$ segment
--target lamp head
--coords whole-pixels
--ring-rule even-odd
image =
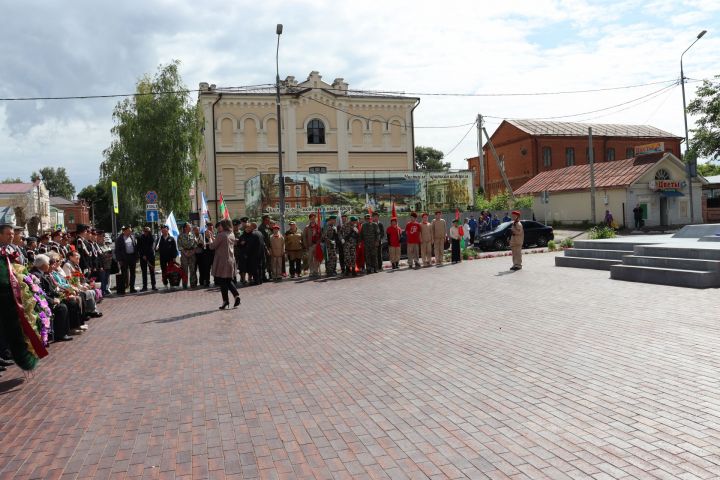
[[[697,39],[699,39],[703,37],[707,32],[707,30],[705,30],[701,31],[697,36]]]
[[[277,35],[281,35],[283,31],[283,25],[281,24],[277,24],[276,29],[276,33]]]

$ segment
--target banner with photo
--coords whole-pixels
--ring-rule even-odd
[[[474,204],[473,177],[472,171],[440,172],[366,171],[354,172],[303,173],[295,172],[285,173],[285,210],[287,216],[302,215],[324,208],[327,212],[340,210],[358,213],[365,211],[369,208],[382,213],[389,212],[394,201],[398,212],[423,211],[466,209]],[[279,214],[279,178],[277,174],[260,174],[247,180],[245,186],[245,200],[246,216],[255,217],[265,213]]]

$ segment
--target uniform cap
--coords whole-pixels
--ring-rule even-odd
[[[237,219],[233,219],[232,221],[232,225],[240,225],[242,223],[241,220]]]
[[[38,241],[37,237],[29,236],[31,237],[26,237],[25,240],[27,242],[36,242]]]
[[[358,219],[358,217],[356,216],[351,216],[350,219],[350,221],[357,221]]]
[[[271,228],[274,230],[279,230],[280,228],[281,227],[277,224],[273,224]]]
[[[513,215],[521,216],[521,212],[517,210],[515,210],[510,213]]]
[[[337,216],[335,215],[330,215],[328,218],[328,220],[336,220],[337,218]]]
[[[241,217],[240,220],[240,222],[247,222],[249,221],[249,217]]]
[[[364,218],[369,218],[372,216],[368,213],[364,215]]]

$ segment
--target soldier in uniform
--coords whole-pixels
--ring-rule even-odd
[[[447,229],[446,221],[442,217],[442,212],[438,210],[435,213],[435,218],[432,223],[432,233],[436,265],[442,265],[443,261],[445,240]]]
[[[23,241],[22,233],[25,228],[16,226],[12,229],[14,234],[13,237],[12,244],[19,255],[17,262],[18,263],[26,265],[27,263],[27,253]]]
[[[335,276],[336,272],[338,259],[337,256],[337,250],[340,245],[340,237],[335,224],[337,216],[332,215],[328,217],[327,224],[323,232],[322,240],[326,248],[326,273],[328,277]]]
[[[380,234],[378,224],[372,222],[370,214],[365,214],[365,221],[360,232],[360,239],[362,240],[364,247],[366,271],[369,274],[378,272],[377,266],[378,264],[377,257],[377,248],[380,242]]]
[[[289,229],[285,235],[285,246],[288,258],[290,278],[301,277],[302,275],[302,264],[303,250],[302,235],[298,230],[295,222],[291,221],[289,224]]]
[[[266,251],[265,260],[263,264],[263,274],[265,279],[270,280],[272,276],[271,267],[270,244],[270,237],[272,234],[272,227],[271,220],[269,215],[266,214],[262,216],[262,221],[260,225],[257,229],[262,235],[264,240],[265,246]]]
[[[375,212],[372,214],[373,222],[378,226],[379,232],[377,252],[377,267],[380,272],[383,268],[382,253],[382,244],[385,237],[385,229],[383,225],[380,221],[379,213]]]
[[[275,224],[271,226],[273,233],[270,237],[271,268],[272,280],[277,282],[281,280],[285,255],[285,240],[281,233],[279,224]]]
[[[341,271],[344,275],[347,272],[344,254],[344,249],[343,247],[344,241],[340,233],[342,230],[342,226],[348,223],[348,214],[341,214],[341,225],[338,229],[339,237],[339,242],[336,249],[338,253],[340,266],[341,266]]]
[[[27,262],[31,265],[34,262],[35,256],[37,253],[37,238],[32,236],[28,237],[25,237],[25,249]]]
[[[37,252],[40,254],[47,254],[49,250],[50,234],[48,233],[43,233],[38,236],[39,241],[39,244],[37,248]]]
[[[89,243],[87,240],[87,236],[89,235],[90,227],[84,224],[77,224],[76,234],[75,247],[80,255],[80,269],[84,275],[88,276],[92,268],[93,262],[91,248]]]
[[[512,211],[512,216],[513,222],[511,226],[511,238],[509,243],[511,248],[513,260],[513,265],[510,269],[514,271],[522,269],[522,248],[524,241],[524,233],[523,226],[520,221],[521,211]]]
[[[197,280],[195,260],[195,250],[198,245],[198,241],[196,237],[192,232],[192,225],[188,222],[183,225],[183,232],[179,235],[177,243],[181,253],[181,268],[190,281],[191,288],[197,288]],[[187,282],[183,281],[183,288],[187,288]]]
[[[341,228],[340,234],[343,240],[343,245],[345,264],[345,276],[356,276],[357,274],[355,269],[356,255],[356,250],[359,238],[359,231],[357,227],[357,217],[351,215],[349,222],[345,222]]]
[[[60,230],[56,230],[51,233],[51,240],[49,244],[49,250],[55,252],[59,254],[63,254],[61,245],[62,231]]]
[[[432,232],[432,224],[428,220],[429,216],[428,213],[422,213],[422,222],[420,223],[421,243],[421,254],[423,265],[423,267],[427,267],[431,266],[432,258],[432,243],[433,239]]]

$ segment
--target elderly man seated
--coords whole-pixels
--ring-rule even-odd
[[[84,313],[87,317],[94,318],[101,317],[102,313],[97,308],[97,296],[93,282],[88,282],[80,268],[80,254],[76,251],[69,252],[67,260],[62,267],[66,277],[70,279],[70,283],[78,290],[79,294],[83,300],[83,309]]]
[[[49,256],[42,254],[37,254],[33,262],[33,266],[30,271],[33,276],[38,279],[40,286],[45,293],[50,308],[53,315],[53,329],[55,341],[68,341],[73,339],[68,334],[70,330],[69,319],[69,313],[67,305],[62,302],[62,294],[56,285],[50,274],[51,269]]]
[[[55,252],[50,252],[48,256],[50,260],[50,274],[58,289],[62,293],[63,299],[63,303],[67,305],[69,316],[70,333],[76,335],[81,333],[88,328],[84,323],[82,309],[83,300],[80,296],[80,290],[67,281],[64,270],[61,268],[62,256]]]

